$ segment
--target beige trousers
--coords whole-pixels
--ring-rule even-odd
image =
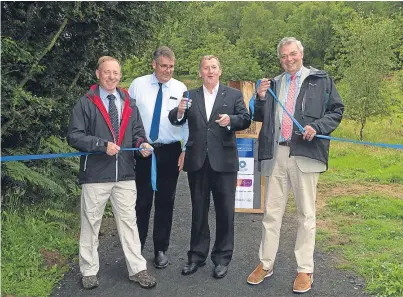
[[[137,228],[135,207],[137,195],[136,184],[134,180],[129,181],[125,181],[105,183],[91,183],[82,185],[81,202],[81,225],[80,240],[79,263],[80,269],[82,276],[87,276],[96,275],[99,269],[98,242],[98,236],[105,207],[109,198],[111,199],[112,207],[120,240],[123,250],[128,270],[130,276],[146,269],[146,261],[141,254],[141,246]]]
[[[315,244],[316,222],[315,206],[316,196],[316,187],[320,173],[314,172],[305,173],[300,170],[294,157],[289,157],[289,147],[283,146],[279,146],[275,163],[272,174],[266,178],[265,209],[263,220],[262,239],[259,251],[259,257],[265,270],[273,269],[275,258],[278,250],[282,220],[288,199],[289,189],[292,188],[294,194],[296,205],[298,226],[297,231],[297,236],[294,251],[298,267],[297,272],[313,273],[314,269],[313,255]]]

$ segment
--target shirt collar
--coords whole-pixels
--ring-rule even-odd
[[[219,84],[219,83],[213,88],[212,93],[213,94],[214,94],[218,92]],[[210,93],[206,87],[205,87],[203,83],[203,91],[206,93],[210,94]]]
[[[155,72],[153,72],[151,78],[151,84],[153,85],[155,85],[153,84],[158,85],[159,82],[155,75]],[[167,87],[169,87],[169,83],[172,80],[167,81],[169,82],[164,83],[162,83],[162,86]]]
[[[296,74],[296,79],[300,79],[300,78],[302,74],[303,65],[296,73],[295,76]],[[291,77],[291,76],[287,71],[286,73],[286,77],[287,81],[290,81]]]
[[[110,94],[100,85],[99,84],[100,98],[103,99],[107,99],[107,96]],[[117,98],[121,98],[120,97],[118,93],[116,88],[112,94]]]

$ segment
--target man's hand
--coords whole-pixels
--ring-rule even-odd
[[[140,150],[140,154],[144,157],[147,157],[151,155],[153,150],[153,147],[148,143],[142,143],[139,147],[144,149]]]
[[[182,98],[178,107],[178,109],[177,118],[180,119],[182,118],[185,111],[185,110],[190,108],[192,103],[192,99]]]
[[[270,83],[269,79],[265,78],[262,78],[259,87],[257,89],[257,93],[260,99],[264,100],[267,91],[270,87]]]
[[[112,142],[108,142],[106,152],[109,156],[113,156],[117,154],[120,150],[120,147],[114,143]]]
[[[228,114],[219,114],[219,119],[214,121],[217,123],[222,127],[228,127],[226,126],[230,125],[230,118]]]
[[[178,160],[178,166],[179,172],[182,171],[184,163],[185,153],[186,152],[182,152],[179,157]]]
[[[303,128],[305,129],[305,133],[303,133],[303,139],[305,140],[312,141],[312,140],[315,136],[316,135],[316,131],[309,125],[307,125]]]

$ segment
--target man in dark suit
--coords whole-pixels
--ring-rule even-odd
[[[222,71],[217,57],[209,55],[202,58],[199,67],[199,74],[203,81],[203,86],[185,93],[178,107],[170,111],[169,120],[174,125],[182,125],[187,121],[189,128],[189,137],[186,147],[184,166],[184,171],[188,172],[188,179],[191,193],[192,209],[192,220],[190,250],[188,252],[188,262],[181,271],[184,276],[196,272],[198,268],[204,265],[209,252],[210,240],[210,232],[208,222],[208,216],[210,201],[210,192],[212,192],[216,214],[216,240],[211,253],[211,259],[215,265],[214,278],[223,278],[228,272],[228,265],[232,258],[234,243],[234,212],[238,165],[238,155],[236,143],[235,131],[246,129],[250,124],[250,117],[244,103],[242,93],[238,90],[222,85],[219,81]]]

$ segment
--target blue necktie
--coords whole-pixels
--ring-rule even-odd
[[[150,131],[150,135],[149,135],[151,140],[154,141],[158,139],[160,120],[161,111],[162,105],[162,83],[158,83],[159,85],[159,89],[156,100],[153,115]]]

